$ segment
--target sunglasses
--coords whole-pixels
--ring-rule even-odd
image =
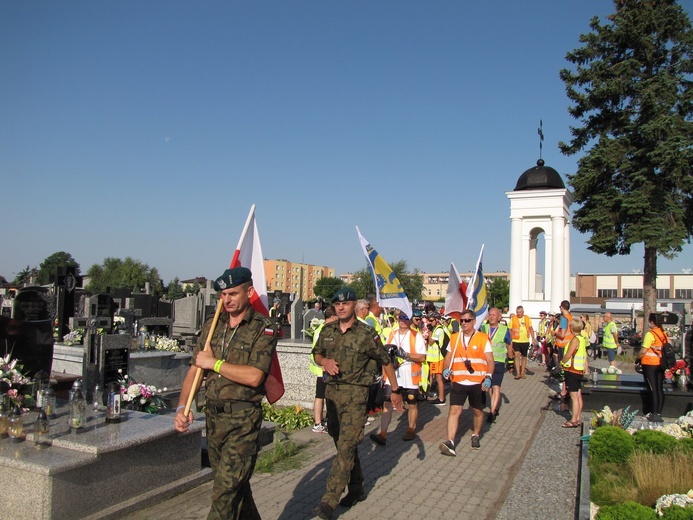
[[[476,320],[474,319],[460,319],[459,321],[463,323],[468,323],[473,322]]]

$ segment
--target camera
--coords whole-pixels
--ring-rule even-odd
[[[471,361],[468,359],[464,360],[464,362],[467,371],[471,374],[473,374],[475,371],[472,366]]]

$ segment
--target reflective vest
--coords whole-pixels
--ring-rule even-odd
[[[419,386],[422,380],[422,363],[418,363],[410,360],[411,366],[411,372],[412,380],[413,384]],[[409,331],[410,341],[409,339],[410,347],[410,355],[416,355],[416,334],[417,334],[414,330],[410,329]],[[393,344],[392,342],[397,331],[392,331],[388,338],[387,344]]]
[[[547,319],[541,319],[538,325],[538,334],[541,336],[546,337],[548,329],[548,325],[549,323]]]
[[[310,372],[314,374],[318,377],[323,377],[323,368],[315,362],[313,354],[311,352],[309,364],[309,368]],[[325,324],[321,323],[316,329],[313,335],[312,344],[314,348],[318,338],[321,331]]]
[[[372,327],[375,328],[376,332],[382,337],[383,332],[383,328],[379,320],[373,313],[369,311],[369,313],[367,317],[366,318],[366,323]]]
[[[579,374],[584,373],[586,358],[586,349],[588,342],[587,338],[579,334],[577,337],[579,343],[578,347],[573,354],[568,363],[562,363],[563,368],[567,371]]]
[[[434,341],[427,348],[426,363],[434,363],[442,361],[444,358],[440,348],[444,342],[445,336],[444,331],[444,327],[436,326],[432,332],[431,330],[431,334]]]
[[[618,331],[617,327],[615,331],[612,329],[617,326],[614,322],[610,322],[605,325],[603,332],[603,340],[602,345],[606,348],[614,349],[617,348],[615,339],[613,334]]]
[[[481,328],[481,331],[487,334],[491,343],[493,353],[494,361],[499,362],[505,362],[508,355],[507,346],[505,339],[507,334],[508,328],[506,325],[498,324],[492,335],[490,331],[491,327],[489,323],[484,323]]]
[[[474,332],[465,349],[462,335],[463,336],[462,332],[451,334],[450,348],[454,353],[454,357],[452,361],[452,381],[457,383],[468,382],[475,384],[479,384],[483,382],[484,378],[488,371],[488,367],[484,351],[489,338],[484,332]],[[470,373],[467,369],[464,362],[468,358],[471,363],[474,373]]]
[[[647,340],[647,334],[652,335],[653,341],[649,348],[648,347],[645,354],[641,359],[641,365],[659,366],[662,355],[662,345],[666,342],[668,342],[668,338],[665,332],[660,327],[654,327],[645,335],[645,340]]]
[[[568,346],[571,340],[574,336],[570,323],[573,318],[571,313],[567,312],[567,316],[565,316],[568,324],[567,326],[567,330],[565,331],[565,335],[563,339],[561,339],[556,335],[555,344],[558,348],[564,348]]]
[[[521,336],[521,324],[519,318],[515,315],[513,315],[511,321],[511,338],[514,340],[519,340]],[[527,338],[526,341],[531,340],[531,336],[529,331],[532,326],[530,318],[526,314],[522,317],[522,321],[523,320]]]

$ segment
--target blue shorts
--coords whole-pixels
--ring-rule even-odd
[[[500,387],[503,380],[506,367],[505,362],[501,362],[495,361],[494,366],[494,371],[492,375],[492,381],[491,385]]]
[[[605,349],[608,357],[608,361],[612,363],[615,359],[617,351],[617,348],[607,348]]]

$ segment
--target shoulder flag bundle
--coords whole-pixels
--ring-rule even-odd
[[[475,311],[476,319],[475,328],[478,330],[481,326],[488,313],[489,307],[485,281],[482,270],[482,260],[484,245],[482,246],[479,257],[472,280],[467,289],[467,308]]]
[[[376,299],[381,306],[392,307],[399,309],[409,316],[412,316],[412,310],[411,305],[401,284],[394,273],[384,259],[361,234],[358,225],[356,228],[362,249],[368,261],[373,276],[376,289]]]

